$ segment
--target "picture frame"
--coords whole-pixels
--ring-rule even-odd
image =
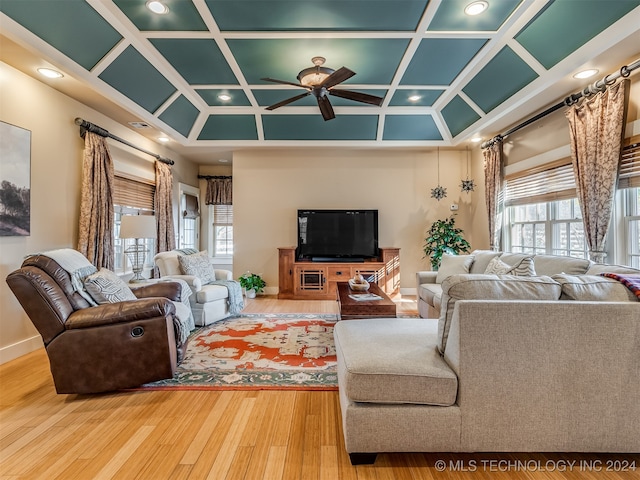
[[[30,236],[30,189],[31,177],[31,131],[5,122],[0,121],[0,236]]]

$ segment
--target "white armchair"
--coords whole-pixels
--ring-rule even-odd
[[[183,275],[177,257],[184,254],[176,250],[159,253],[154,257],[154,261],[160,272],[161,279],[181,279],[187,282],[191,289],[190,303],[196,326],[205,326],[230,316],[228,300],[229,295],[228,290],[225,286],[212,284],[202,285],[201,279],[195,275]],[[216,280],[232,280],[233,276],[230,270],[214,269]]]

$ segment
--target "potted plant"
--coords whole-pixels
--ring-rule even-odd
[[[241,286],[245,291],[248,298],[255,298],[257,293],[261,293],[266,285],[266,282],[262,279],[260,275],[252,273],[248,271],[246,273],[239,277],[239,282]]]
[[[432,270],[438,270],[443,253],[453,254],[468,253],[470,249],[470,245],[464,238],[462,229],[455,227],[455,216],[453,215],[448,218],[435,221],[431,226],[427,232],[423,249],[426,257],[430,257],[431,261]]]

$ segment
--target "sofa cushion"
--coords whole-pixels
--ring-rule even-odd
[[[546,255],[535,255],[534,258],[535,269],[538,275],[544,275],[551,276],[555,274],[580,275],[585,274],[593,263],[593,262],[587,259],[575,258],[566,256]]]
[[[630,290],[617,280],[596,275],[582,275],[578,276],[562,274],[558,274],[551,277],[561,285],[561,300],[592,301],[615,301],[624,302],[631,301],[635,302],[639,300]]]
[[[419,297],[428,304],[439,308],[440,304],[440,300],[442,292],[441,284],[420,284],[418,291]]]
[[[446,279],[442,284],[441,310],[438,325],[438,346],[441,352],[444,352],[455,305],[458,300],[527,300],[531,301],[558,300],[561,293],[561,286],[549,276],[530,277],[526,276],[522,277],[507,275],[466,274],[468,275],[454,275]]]
[[[513,267],[504,262],[498,258],[494,258],[489,262],[485,271],[480,273],[491,275],[503,275],[508,273]]]
[[[457,378],[455,374],[438,353],[436,346],[437,340],[436,320],[390,318],[340,321],[334,326],[334,334],[338,364],[340,387],[349,399],[355,402],[396,404],[403,403],[448,406],[455,404],[457,393]]]
[[[115,303],[131,300],[136,300],[137,298],[128,285],[115,273],[102,267],[100,270],[86,277],[84,281],[84,287],[89,294],[98,304]]]
[[[205,285],[216,280],[214,268],[208,255],[208,252],[204,251],[193,254],[187,255],[178,255],[178,260],[182,274],[195,276],[199,278],[204,286]]]
[[[640,270],[627,266],[616,265],[598,264],[593,263],[589,268],[586,273],[588,275],[599,275],[603,273],[633,274],[640,274]]]
[[[469,273],[479,273],[481,274],[485,272],[490,261],[501,256],[503,252],[497,252],[490,250],[476,250],[470,253],[474,256],[474,261],[472,265]]]
[[[202,289],[196,293],[196,297],[197,303],[206,303],[214,301],[228,298],[228,291],[227,287],[220,285],[203,285]]]
[[[456,255],[444,254],[441,259],[441,263],[437,273],[436,283],[440,284],[446,278],[454,274],[458,274],[469,273],[470,268],[474,261],[474,255]]]

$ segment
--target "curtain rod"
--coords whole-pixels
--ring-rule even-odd
[[[74,123],[80,127],[80,136],[84,138],[84,133],[88,131],[104,137],[110,138],[122,143],[137,150],[154,157],[158,160],[169,165],[174,165],[174,161],[134,145],[126,140],[112,134],[105,129],[94,124],[77,117]]]
[[[202,179],[232,179],[232,176],[221,176],[203,175],[198,175],[197,178]]]
[[[608,75],[601,79],[587,86],[583,90],[568,96],[562,101],[542,112],[526,120],[520,124],[510,129],[504,133],[495,136],[482,144],[480,148],[484,149],[499,141],[503,140],[513,133],[556,111],[563,107],[575,104],[580,98],[589,96],[605,90],[607,86],[612,85],[619,77],[627,78],[633,70],[640,68],[640,58],[629,65],[625,65],[618,71]]]

